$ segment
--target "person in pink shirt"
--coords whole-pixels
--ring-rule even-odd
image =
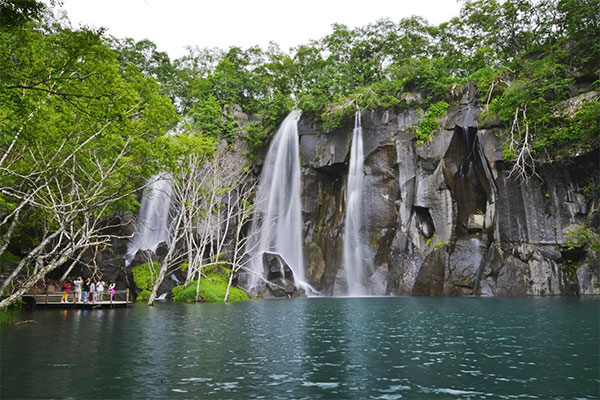
[[[68,297],[71,287],[71,280],[70,280],[64,284],[63,289],[63,294],[61,298],[61,303],[67,303],[68,301]]]

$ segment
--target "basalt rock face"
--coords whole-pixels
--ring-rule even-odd
[[[473,88],[456,89],[455,99],[431,143],[417,146],[414,133],[422,112],[416,108],[363,112],[362,119],[365,160],[364,212],[373,263],[368,273],[370,293],[376,295],[469,295],[504,296],[598,294],[595,282],[600,282],[600,269],[597,247],[592,242],[572,244],[573,231],[599,232],[600,218],[598,149],[576,158],[537,166],[537,176],[524,183],[508,175],[511,165],[503,160],[500,143],[501,127],[478,127],[478,109]],[[303,187],[302,191],[305,259],[310,283],[324,295],[342,294],[345,280],[342,264],[344,204],[353,121],[332,132],[325,132],[307,116],[299,123]]]

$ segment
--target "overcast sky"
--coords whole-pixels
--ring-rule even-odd
[[[402,18],[417,15],[424,17],[431,23],[438,24],[458,15],[460,5],[454,0],[304,0],[296,2],[281,0],[63,0],[63,7],[75,28],[81,25],[107,28],[109,34],[119,38],[129,37],[139,40],[147,38],[156,43],[159,50],[168,52],[171,58],[177,58],[185,54],[185,46],[214,47],[227,48],[231,46],[239,46],[245,48],[256,45],[266,48],[270,40],[278,43],[285,52],[294,46],[307,43],[312,39],[318,39],[331,32],[331,24],[336,23],[346,24],[351,28],[364,25],[386,17],[396,22]]]

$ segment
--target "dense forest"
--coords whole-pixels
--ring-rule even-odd
[[[211,212],[194,213],[186,206],[201,197],[217,212],[228,212],[206,193],[217,187],[219,197],[235,186],[246,183],[254,155],[290,111],[297,108],[327,129],[337,128],[359,108],[372,110],[407,107],[415,101],[409,94],[418,92],[423,118],[415,128],[417,145],[430,141],[439,125],[437,119],[446,112],[448,95],[457,84],[476,85],[484,111],[481,118],[497,121],[504,126],[503,159],[514,163],[516,172],[524,181],[534,173],[536,164],[598,149],[600,126],[600,4],[599,0],[463,0],[459,16],[436,26],[417,16],[396,21],[386,19],[353,29],[336,23],[328,35],[284,52],[274,41],[268,48],[189,49],[184,57],[172,60],[149,40],[138,41],[107,36],[102,28],[73,28],[65,15],[60,17],[60,3],[47,6],[35,0],[7,0],[0,6],[0,257],[2,269],[1,306],[11,305],[48,273],[80,261],[90,251],[113,243],[122,215],[139,209],[139,192],[153,175],[167,171],[178,183],[175,190],[181,195],[181,227],[200,218],[210,218]],[[167,255],[170,267],[187,268],[188,283],[199,282],[203,266],[222,264],[223,242],[218,242],[207,260],[204,246],[213,246],[215,238],[190,237],[183,228],[178,239],[203,251]],[[234,213],[241,228],[251,212],[250,197],[238,196]],[[240,170],[222,176],[236,148],[245,156]],[[232,274],[242,267],[236,246],[226,258]],[[591,91],[597,95],[580,98],[575,107],[565,101]],[[147,288],[151,302],[158,286],[150,283]],[[221,176],[202,180],[208,168]],[[196,176],[199,187],[185,186]],[[235,233],[241,244],[243,232]]]

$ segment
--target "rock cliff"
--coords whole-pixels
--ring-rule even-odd
[[[417,108],[362,112],[365,159],[365,178],[364,211],[373,263],[368,273],[370,293],[377,295],[467,295],[500,296],[597,294],[600,277],[598,233],[600,222],[598,150],[569,159],[537,165],[538,176],[524,183],[507,175],[511,165],[503,160],[500,142],[502,127],[478,125],[479,108],[472,86],[455,89],[453,101],[431,143],[416,146],[415,127],[423,113]],[[303,117],[299,124],[302,167],[302,191],[305,257],[308,275],[313,285],[325,295],[337,294],[343,290],[344,274],[341,264],[345,188],[353,121],[349,120],[340,128],[327,133],[309,117]],[[584,241],[577,238],[591,232]]]

